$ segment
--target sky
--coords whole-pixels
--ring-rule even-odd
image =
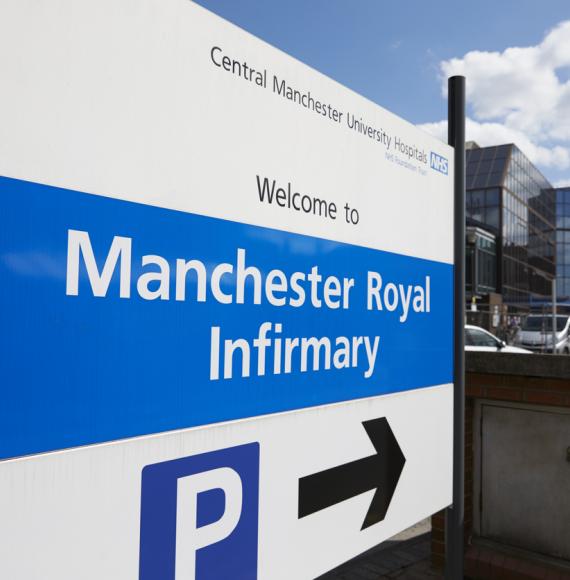
[[[568,0],[472,0],[468,2],[436,0],[198,0],[201,5],[438,137],[446,140],[446,96],[447,76],[463,73],[467,80],[467,139],[475,140],[481,146],[515,142],[555,186],[570,185],[570,4]]]

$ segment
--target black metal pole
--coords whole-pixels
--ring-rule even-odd
[[[465,77],[455,76],[448,79],[448,143],[455,149],[454,162],[454,377],[453,432],[453,505],[446,509],[445,528],[446,552],[445,580],[460,580],[464,578],[464,469],[465,459],[464,454],[465,438],[464,427],[465,407],[464,358],[465,290]]]

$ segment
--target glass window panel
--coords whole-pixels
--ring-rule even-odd
[[[472,219],[482,223],[484,222],[483,209],[484,208],[474,208],[470,210],[469,215]]]
[[[566,229],[570,229],[570,216],[559,215],[557,218],[556,223],[557,228]]]
[[[503,158],[507,157],[510,146],[508,145],[501,145],[496,148],[496,156],[502,158]]]
[[[492,172],[498,173],[502,173],[503,172],[506,161],[503,157],[502,159],[495,159],[492,166]]]
[[[483,190],[473,190],[469,193],[471,193],[471,201],[472,207],[477,207],[477,208],[485,205],[485,191]]]
[[[499,207],[495,206],[496,207],[487,207],[486,210],[486,220],[485,218],[486,223],[495,228],[499,229]]]
[[[472,283],[473,256],[474,251],[472,246],[467,245],[466,252],[465,272],[466,282],[466,287],[471,289]]]
[[[479,161],[481,157],[482,151],[481,149],[470,149],[472,150],[468,150],[469,156],[469,162],[474,162]]]
[[[474,178],[472,186],[476,188],[480,188],[485,186],[487,182],[488,175],[486,174],[480,174],[480,173]]]
[[[533,189],[531,180],[529,175],[525,172],[521,172],[521,178],[522,184],[525,189]]]
[[[485,193],[485,203],[488,205],[499,205],[499,190],[497,189],[488,189]]]
[[[490,174],[488,184],[491,185],[501,185],[502,181],[502,172],[495,172]]]

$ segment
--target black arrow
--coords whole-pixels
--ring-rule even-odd
[[[302,518],[368,491],[372,489],[376,490],[362,526],[362,530],[382,521],[385,517],[406,460],[386,418],[386,417],[363,422],[363,426],[376,450],[376,454],[313,474],[299,479],[299,494],[298,517]]]

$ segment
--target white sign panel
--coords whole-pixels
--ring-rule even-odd
[[[441,443],[450,440],[451,385],[400,394],[211,427],[140,438],[9,461],[2,469],[2,485],[12,493],[0,496],[2,540],[0,547],[0,564],[3,577],[50,580],[78,578],[86,580],[139,578],[139,562],[142,578],[192,578],[192,574],[179,571],[197,564],[203,578],[312,579],[447,505],[451,494],[451,464],[449,446]],[[362,530],[375,493],[374,489],[303,518],[298,518],[299,478],[375,455],[376,451],[361,423],[387,416],[406,460],[385,520]],[[198,490],[224,488],[226,506],[196,532],[192,502]],[[240,474],[242,489],[223,472],[224,468]],[[144,481],[150,465],[159,483]],[[243,521],[236,526],[234,510],[238,511]],[[191,478],[197,473],[204,478],[196,483]],[[213,544],[201,549],[204,537]],[[232,530],[239,552],[232,546]],[[255,550],[259,557],[255,568]]]
[[[54,579],[181,580],[313,578],[451,503],[452,401],[452,150],[413,126],[187,0],[16,0],[0,3],[0,263],[2,332],[0,336],[0,577],[16,580]]]

